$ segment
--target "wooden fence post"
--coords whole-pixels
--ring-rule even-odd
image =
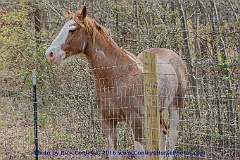
[[[145,123],[146,143],[146,150],[149,151],[156,151],[156,150],[160,151],[160,112],[158,94],[159,94],[158,87],[158,75],[157,58],[155,54],[148,52],[144,52],[143,55],[143,63],[144,83],[144,96],[145,116]],[[160,155],[159,154],[157,155],[147,156],[147,159],[155,160],[159,160],[160,159]]]

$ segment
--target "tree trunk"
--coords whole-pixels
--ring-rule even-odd
[[[193,72],[192,59],[189,46],[189,39],[187,23],[185,15],[183,8],[183,7],[180,1],[178,0],[176,3],[178,10],[180,18],[180,22],[182,33],[183,42],[184,42],[183,54],[185,54],[187,63],[188,70],[189,74],[189,78],[190,86],[195,86],[193,87],[191,87],[192,95],[193,93],[194,97],[198,97],[197,90],[195,87],[196,85],[197,87],[196,81],[193,75],[194,74]],[[199,109],[200,108],[196,108],[196,115],[200,116]],[[198,105],[197,107],[199,107]]]
[[[217,67],[216,67],[219,61],[218,60],[218,55],[217,50],[218,46],[217,45],[217,41],[218,35],[217,35],[219,28],[217,21],[217,14],[214,8],[215,8],[215,1],[210,1],[211,7],[211,12],[212,30],[212,40],[211,44],[212,46],[212,50],[213,68],[213,74],[215,75],[219,75],[219,72]],[[214,83],[215,93],[212,94],[215,94],[215,105],[217,108],[217,109],[218,133],[221,135],[223,135],[222,114],[220,107],[220,100],[219,96],[221,92],[220,93],[218,85],[219,86],[218,82],[219,82],[218,76],[213,76],[214,78]]]
[[[41,42],[40,38],[39,34],[40,36],[41,28],[41,17],[42,19],[41,14],[41,10],[38,8],[33,12],[34,20],[35,36],[36,46],[35,57],[37,53],[37,51]]]

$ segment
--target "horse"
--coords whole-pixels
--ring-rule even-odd
[[[144,151],[143,141],[144,97],[144,90],[142,59],[142,52],[137,56],[128,52],[116,44],[108,33],[107,29],[88,16],[88,11],[85,5],[82,10],[79,10],[74,13],[69,10],[67,11],[68,20],[63,27],[60,32],[45,53],[48,62],[61,65],[70,60],[75,59],[80,55],[85,55],[90,66],[94,79],[94,97],[101,121],[101,126],[105,135],[108,140],[108,147],[109,151],[117,151],[117,138],[116,129],[118,122],[124,121],[131,127],[134,144],[134,150],[139,151]],[[187,85],[188,77],[187,68],[183,60],[172,50],[164,48],[151,48],[144,51],[157,55],[158,71],[158,75],[159,97],[161,104],[159,104],[160,120],[161,152],[166,150],[167,133],[168,134],[169,150],[174,150],[177,140],[180,111],[183,106],[183,102]],[[114,155],[109,155],[108,159],[121,159],[120,155],[116,154]],[[169,131],[165,120],[166,115],[170,117],[170,126]],[[146,155],[136,155],[138,159],[146,159]],[[168,159],[173,159],[173,155],[169,155]]]

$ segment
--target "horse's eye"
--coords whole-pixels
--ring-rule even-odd
[[[68,31],[71,33],[74,33],[75,30],[73,29]]]

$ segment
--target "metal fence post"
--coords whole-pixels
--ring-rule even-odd
[[[38,132],[37,127],[37,99],[36,88],[37,90],[36,83],[36,72],[35,68],[32,72],[33,88],[33,98],[34,114],[34,133],[35,149],[35,159],[38,160],[38,136],[37,132],[38,134],[37,130]]]

